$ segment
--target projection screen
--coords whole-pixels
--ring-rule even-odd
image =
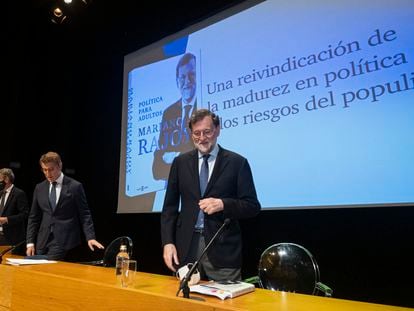
[[[414,205],[414,163],[414,77],[413,56],[414,2],[410,0],[376,1],[345,0],[337,1],[274,0],[257,2],[247,1],[135,52],[125,56],[124,71],[123,107],[118,204],[118,213],[159,212],[162,208],[168,173],[168,160],[163,163],[163,174],[156,174],[155,153],[166,148],[165,141],[179,146],[182,134],[179,129],[165,135],[165,129],[175,125],[162,119],[164,112],[182,96],[178,87],[177,65],[183,55],[192,54],[195,59],[196,108],[208,108],[221,117],[221,133],[218,139],[219,144],[246,157],[252,169],[259,200],[264,209],[292,209]]]

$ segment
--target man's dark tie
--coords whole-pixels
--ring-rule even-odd
[[[4,189],[1,193],[0,209],[0,216],[2,215],[4,208],[5,202],[6,192]]]
[[[54,211],[56,207],[56,188],[57,182],[53,182],[52,185],[52,187],[49,196],[49,202],[52,209],[52,211]]]
[[[199,177],[200,183],[200,190],[201,196],[203,196],[206,189],[208,183],[209,171],[208,162],[209,154],[205,154],[207,155],[203,155],[203,161]],[[196,225],[195,227],[200,229],[204,227],[204,212],[200,209],[197,220]]]
[[[190,137],[189,130],[189,126],[188,126],[190,118],[190,113],[192,106],[193,105],[185,105],[184,107],[184,111],[182,123],[182,143],[187,143]]]

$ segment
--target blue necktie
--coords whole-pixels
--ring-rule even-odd
[[[199,177],[200,181],[200,190],[201,196],[203,196],[206,189],[208,183],[209,171],[208,162],[209,154],[205,154],[207,155],[203,155],[203,161]],[[203,228],[204,226],[204,214],[200,209],[195,227],[199,229]]]
[[[56,206],[56,197],[57,199],[56,192],[56,188],[57,182],[53,182],[52,185],[52,187],[49,196],[49,202],[52,209],[52,211],[54,211]]]

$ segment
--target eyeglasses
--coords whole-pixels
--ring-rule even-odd
[[[195,72],[189,72],[191,73],[181,75],[177,77],[179,84],[184,84],[186,80],[187,78],[189,82],[194,83],[196,79],[196,77]]]
[[[207,129],[200,131],[196,131],[192,132],[192,136],[196,138],[200,138],[203,134],[204,137],[210,138],[212,137],[214,133],[214,129]]]

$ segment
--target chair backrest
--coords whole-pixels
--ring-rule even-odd
[[[129,255],[130,259],[132,257],[133,247],[133,242],[131,238],[127,236],[122,236],[113,240],[106,248],[103,259],[103,266],[108,267],[115,267],[116,263],[116,257],[120,250],[120,246],[122,245],[126,245],[127,247],[127,251]]]
[[[314,258],[310,252],[302,246],[292,243],[278,243],[267,248],[261,255],[259,263],[259,278],[262,287],[267,289],[294,292],[306,294],[314,294],[318,291],[317,284],[319,283],[320,275],[318,266]]]

